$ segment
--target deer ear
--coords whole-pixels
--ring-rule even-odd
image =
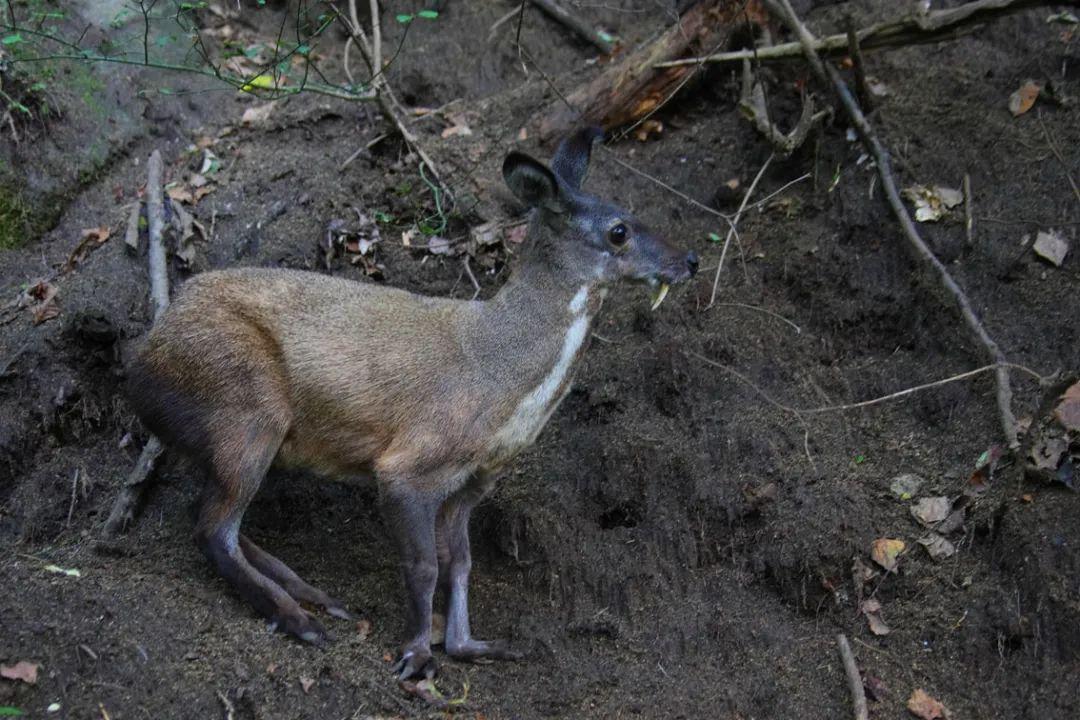
[[[586,176],[590,160],[592,147],[595,141],[603,138],[604,133],[601,128],[593,126],[584,128],[567,137],[560,143],[552,162],[552,168],[555,174],[568,186],[574,190],[579,190]]]
[[[542,206],[553,211],[561,213],[564,208],[558,182],[553,172],[542,163],[528,155],[516,151],[509,153],[504,161],[502,170],[505,181],[515,196],[530,208]]]

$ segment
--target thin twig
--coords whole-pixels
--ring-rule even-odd
[[[235,708],[233,704],[225,694],[220,691],[216,691],[217,697],[221,703],[225,712],[225,720],[235,720]]]
[[[795,330],[796,334],[801,334],[801,328],[794,322],[774,312],[762,307],[758,306],[735,302],[724,302],[722,303],[716,303],[709,306],[722,307],[736,307],[759,312],[770,316],[786,324]]]
[[[471,300],[475,300],[481,291],[481,287],[478,282],[471,268],[469,256],[466,252],[463,263],[465,272],[474,288],[474,293]]]
[[[77,498],[77,491],[80,473],[80,469],[76,467],[73,477],[70,503],[65,524],[66,527],[70,527]]]
[[[1063,156],[1057,144],[1043,120],[1041,112],[1037,111],[1036,116],[1044,135],[1051,150],[1061,165],[1077,199],[1080,203],[1080,189],[1077,184],[1071,173],[1069,165]]]
[[[965,173],[963,180],[963,189],[965,205],[964,207],[965,217],[965,229],[966,241],[969,248],[973,245],[973,201],[970,174]]]
[[[595,29],[585,20],[572,13],[559,3],[552,0],[531,0],[532,4],[538,7],[554,20],[562,24],[584,40],[592,45],[605,54],[610,54],[614,48],[611,40]]]
[[[1062,4],[1053,0],[976,0],[955,7],[931,11],[925,14],[913,13],[879,23],[857,31],[856,35],[862,50],[936,42],[960,36],[965,30],[986,20],[1035,7]],[[803,54],[801,42],[790,42],[765,47],[710,54],[702,57],[693,57],[655,63],[654,68],[666,68],[707,63],[723,63],[740,62],[744,59],[767,61],[793,60]],[[849,39],[847,33],[840,33],[813,40],[813,49],[824,55],[835,56],[847,53],[849,49]]]
[[[734,216],[729,222],[729,230],[726,236],[714,278],[710,300],[707,309],[713,306],[716,297],[720,275],[729,244],[733,236],[737,236],[737,224],[748,202],[764,173],[774,158],[775,153],[771,153],[761,167],[744,195],[740,205]]]
[[[1012,410],[1012,392],[1008,372],[1009,365],[1004,354],[988,333],[972,307],[967,295],[954,280],[948,270],[933,253],[920,236],[900,196],[892,173],[889,153],[881,143],[844,82],[833,67],[824,65],[814,49],[814,39],[792,9],[789,0],[764,0],[777,17],[782,17],[799,39],[809,64],[821,80],[834,89],[868,151],[872,155],[888,201],[916,257],[932,269],[945,289],[952,295],[965,321],[996,366],[998,412],[1004,436],[1010,449],[1015,450],[1019,447],[1015,417]]]
[[[853,714],[854,720],[869,720],[866,696],[861,676],[846,636],[841,632],[837,637],[838,648],[843,664],[853,702]]]

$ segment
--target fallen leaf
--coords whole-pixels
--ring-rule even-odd
[[[1054,413],[1055,419],[1069,432],[1080,432],[1080,381],[1068,388],[1060,398],[1059,404],[1055,408]]]
[[[635,131],[635,138],[640,142],[646,142],[653,138],[657,138],[663,133],[664,127],[661,121],[650,119],[641,123]]]
[[[0,677],[10,680],[17,681],[32,685],[37,683],[38,673],[40,666],[38,664],[23,660],[16,662],[13,666],[0,665]]]
[[[909,510],[914,518],[924,525],[932,525],[940,522],[947,518],[952,508],[952,503],[948,497],[942,496],[920,498]]]
[[[895,571],[897,566],[897,559],[900,553],[905,549],[906,545],[904,541],[898,539],[880,538],[873,541],[871,551],[871,557],[873,561],[889,572]]]
[[[418,682],[406,681],[399,681],[399,687],[407,693],[420,698],[429,705],[441,709],[450,706],[444,695],[440,692],[431,679],[425,679]]]
[[[944,537],[937,533],[931,533],[925,537],[921,538],[916,541],[925,548],[930,556],[934,560],[943,560],[955,554],[955,546]]]
[[[0,717],[19,717],[25,714],[21,709],[13,706],[8,706],[0,706]]]
[[[245,127],[264,123],[268,120],[274,108],[274,103],[268,103],[264,105],[249,107],[244,110],[241,119],[241,125]]]
[[[195,204],[195,199],[191,190],[185,186],[179,185],[174,185],[166,189],[166,195],[171,199],[177,202],[191,204]]]
[[[524,242],[527,236],[527,232],[528,228],[527,224],[523,223],[512,227],[506,232],[506,240],[511,243],[520,244]]]
[[[27,299],[37,301],[30,305],[33,325],[39,325],[60,315],[60,309],[56,299],[58,292],[57,287],[45,280],[41,280],[24,292]]]
[[[1021,115],[1029,111],[1035,102],[1041,90],[1040,86],[1032,80],[1028,80],[1009,96],[1008,107],[1014,117]]]
[[[923,479],[914,474],[909,473],[897,476],[890,482],[890,490],[897,498],[903,501],[910,500],[922,485]]]
[[[174,253],[175,257],[179,259],[184,266],[190,268],[195,260],[196,254],[195,240],[197,235],[203,242],[207,240],[206,230],[202,224],[195,220],[193,215],[180,205],[172,203],[171,226],[177,234],[176,247]]]
[[[360,640],[367,640],[371,634],[372,628],[372,624],[370,620],[362,619],[356,622],[356,627],[357,633]]]
[[[968,485],[964,492],[966,496],[979,496],[987,489],[1003,453],[1001,446],[993,445],[983,452],[976,461],[974,470],[968,481]]]
[[[1057,267],[1061,266],[1069,250],[1069,244],[1058,232],[1054,231],[1045,232],[1040,230],[1037,234],[1033,249],[1038,256],[1046,260]]]
[[[888,689],[885,683],[878,677],[867,674],[864,678],[863,684],[869,698],[877,703],[881,701],[888,695]]]
[[[931,697],[923,690],[920,688],[914,691],[907,702],[907,707],[910,712],[923,720],[929,720],[948,719],[951,715],[944,705],[939,701]]]
[[[1056,471],[1069,447],[1067,441],[1061,437],[1043,437],[1033,445],[1029,453],[1029,458],[1037,470]]]
[[[1034,500],[1033,495],[1029,493],[1026,493],[1020,496],[1021,501],[1025,503],[1032,503]]]
[[[56,702],[53,702],[48,705],[46,709],[47,713],[53,713],[57,712],[61,709],[62,705]]]
[[[859,607],[860,611],[865,615],[868,621],[870,631],[875,635],[882,636],[889,634],[891,630],[881,616],[881,604],[876,598],[869,598],[861,602]]]
[[[109,228],[105,226],[95,228],[83,229],[79,243],[69,256],[61,270],[62,273],[70,272],[75,266],[81,262],[95,249],[103,244],[109,239],[111,232]]]
[[[313,679],[301,676],[299,680],[302,689],[305,694],[308,694],[310,690],[315,683],[315,680]]]
[[[466,123],[463,114],[452,115],[448,118],[451,123],[450,126],[442,130],[441,137],[444,139],[455,136],[471,136],[473,133],[471,129]]]
[[[216,172],[220,169],[221,163],[220,159],[208,148],[203,148],[203,160],[198,172],[203,175],[212,174]]]
[[[963,195],[959,190],[938,186],[931,187],[920,185],[914,185],[903,190],[902,195],[914,205],[916,211],[915,218],[917,222],[932,222],[941,219],[948,210],[960,204],[963,200]]]
[[[433,255],[448,255],[451,253],[452,247],[448,239],[439,236],[433,236],[429,238],[426,249]]]
[[[865,563],[860,557],[856,556],[853,562],[852,569],[852,579],[855,591],[855,598],[861,598],[863,594],[863,587],[878,573],[874,569]]]
[[[73,569],[63,568],[54,564],[48,564],[50,565],[45,565],[43,569],[49,572],[55,573],[77,578],[81,577],[81,572],[77,569]]]

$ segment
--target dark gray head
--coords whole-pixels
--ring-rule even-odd
[[[587,172],[593,143],[604,135],[599,128],[586,128],[568,137],[559,145],[550,168],[526,154],[512,151],[503,162],[503,175],[512,192],[526,205],[536,209],[531,241],[549,243],[565,271],[604,282],[626,279],[647,283],[654,289],[654,309],[666,294],[668,285],[684,281],[693,275],[699,265],[696,254],[678,249],[649,231],[623,207],[582,192],[581,187]]]

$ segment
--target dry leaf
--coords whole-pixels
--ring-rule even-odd
[[[356,627],[357,633],[360,640],[367,640],[371,634],[372,628],[372,624],[370,620],[362,619],[356,622]]]
[[[852,569],[852,579],[855,591],[855,596],[857,599],[862,597],[864,587],[877,573],[874,569],[865,563],[860,557],[856,556],[853,562]]]
[[[299,681],[302,689],[305,694],[308,694],[310,690],[315,683],[315,679],[308,678],[301,676]]]
[[[1029,458],[1037,470],[1054,471],[1058,468],[1068,448],[1068,442],[1062,437],[1043,437],[1033,445],[1029,453]]]
[[[913,692],[907,703],[907,707],[910,712],[923,720],[930,720],[947,719],[951,717],[950,713],[942,703],[928,695],[925,691],[920,688]]]
[[[1067,430],[1071,432],[1080,432],[1080,381],[1069,387],[1061,397],[1059,402],[1054,411],[1054,415],[1058,422]]]
[[[1028,80],[1019,88],[1010,95],[1008,102],[1008,108],[1014,117],[1021,115],[1029,111],[1035,102],[1041,90],[1040,86],[1032,80]]]
[[[60,310],[57,301],[58,288],[47,281],[41,280],[24,292],[26,297],[37,302],[30,306],[33,324],[38,325],[59,316]]]
[[[873,561],[879,565],[887,571],[892,572],[896,570],[898,556],[905,549],[906,545],[904,541],[898,539],[880,538],[873,542],[870,555]]]
[[[938,186],[931,187],[920,185],[916,185],[904,189],[901,194],[915,206],[915,219],[919,222],[935,222],[945,215],[946,211],[960,204],[963,200],[963,195],[959,190]]]
[[[523,223],[508,229],[506,233],[506,240],[511,243],[520,244],[524,242],[527,237],[528,225]]]
[[[917,542],[925,548],[932,559],[937,560],[942,560],[955,554],[955,546],[949,541],[938,533],[931,533],[925,537],[920,538]]]
[[[952,507],[952,503],[948,497],[940,496],[920,498],[915,505],[911,506],[910,510],[913,517],[921,523],[928,526],[943,521],[949,514]]]
[[[452,125],[444,129],[441,133],[441,137],[444,139],[455,136],[471,136],[473,133],[470,127],[466,124],[463,114],[456,114],[448,118]]]
[[[1039,231],[1032,249],[1040,257],[1057,267],[1061,266],[1069,250],[1069,244],[1058,232],[1054,231],[1047,232]]]
[[[74,267],[85,259],[92,251],[106,242],[111,234],[110,228],[104,226],[94,228],[83,229],[80,241],[68,258],[61,270],[62,273],[70,272]]]
[[[190,189],[184,186],[179,185],[175,185],[166,189],[166,194],[169,198],[178,202],[190,204],[195,204],[195,199]]]
[[[264,123],[270,116],[274,108],[274,103],[268,103],[260,106],[253,106],[248,108],[243,112],[241,120],[241,125],[245,127]]]
[[[640,142],[645,142],[653,138],[657,138],[663,133],[664,127],[660,121],[653,119],[649,119],[641,123],[635,131],[635,138]]]
[[[438,236],[433,236],[428,239],[427,248],[428,252],[434,255],[449,255],[453,249],[448,239]]]
[[[905,501],[911,499],[921,486],[924,481],[918,475],[907,473],[898,476],[891,481],[890,486],[891,492],[899,499]]]
[[[38,673],[40,665],[23,660],[16,662],[13,666],[0,665],[0,677],[10,680],[23,682],[32,685],[37,683]]]
[[[892,631],[881,616],[881,603],[876,599],[870,598],[863,601],[860,605],[860,610],[867,618],[870,630],[874,635],[883,636],[888,634]]]

